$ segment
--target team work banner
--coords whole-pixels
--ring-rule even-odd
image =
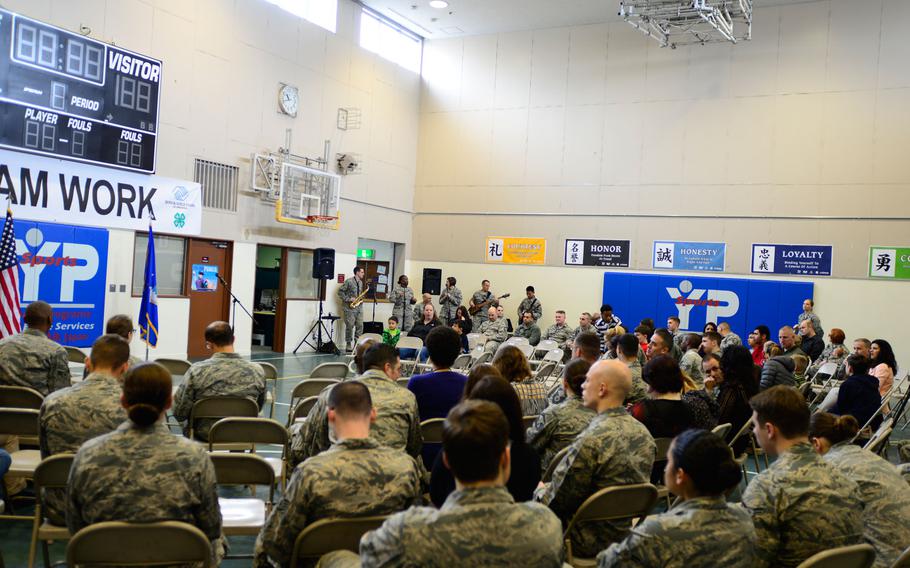
[[[200,184],[168,178],[138,174],[124,171],[9,151],[0,150],[0,200],[9,196],[15,218],[39,221],[74,223],[81,225],[147,231],[150,221],[155,231],[177,234],[195,235],[201,233],[202,204]]]
[[[485,261],[489,263],[544,265],[546,260],[546,239],[540,238],[527,238],[499,237],[487,237]]]
[[[870,247],[869,272],[869,276],[879,278],[906,279],[910,279],[910,248],[886,247]]]

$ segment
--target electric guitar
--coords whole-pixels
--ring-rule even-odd
[[[475,315],[482,310],[487,307],[491,304],[500,300],[510,297],[509,292],[498,297],[495,297],[485,301],[480,304],[475,305],[471,305],[468,310],[471,315]]]

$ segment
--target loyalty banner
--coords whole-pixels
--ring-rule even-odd
[[[201,231],[202,203],[200,184],[168,178],[147,175],[9,151],[0,150],[0,199],[9,196],[15,218],[39,221],[76,223],[81,225],[147,231],[150,221],[155,231],[174,234],[198,235]]]
[[[888,247],[870,247],[869,270],[869,276],[879,278],[906,279],[910,279],[910,248]]]
[[[579,265],[609,267],[629,267],[630,257],[630,240],[601,240],[579,239],[566,239],[565,244],[565,250],[564,265]]]
[[[833,252],[833,247],[825,245],[752,244],[752,273],[792,274],[826,276],[831,276]]]
[[[652,266],[656,269],[690,270],[723,272],[725,268],[725,243],[684,242],[654,241],[653,248]]]

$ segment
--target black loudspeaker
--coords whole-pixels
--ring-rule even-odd
[[[314,279],[321,279],[330,280],[335,278],[335,250],[330,248],[318,248],[313,251],[313,266],[312,270]]]
[[[381,336],[384,330],[382,322],[363,322],[363,333],[375,333]]]
[[[422,289],[422,293],[428,293],[432,295],[439,295],[442,287],[442,270],[433,268],[423,268]]]

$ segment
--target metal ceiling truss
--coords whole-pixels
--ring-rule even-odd
[[[623,0],[620,4],[619,15],[632,26],[659,42],[662,47],[670,47],[674,50],[677,46],[725,42],[737,43],[751,38],[752,17],[753,11],[752,0]]]

